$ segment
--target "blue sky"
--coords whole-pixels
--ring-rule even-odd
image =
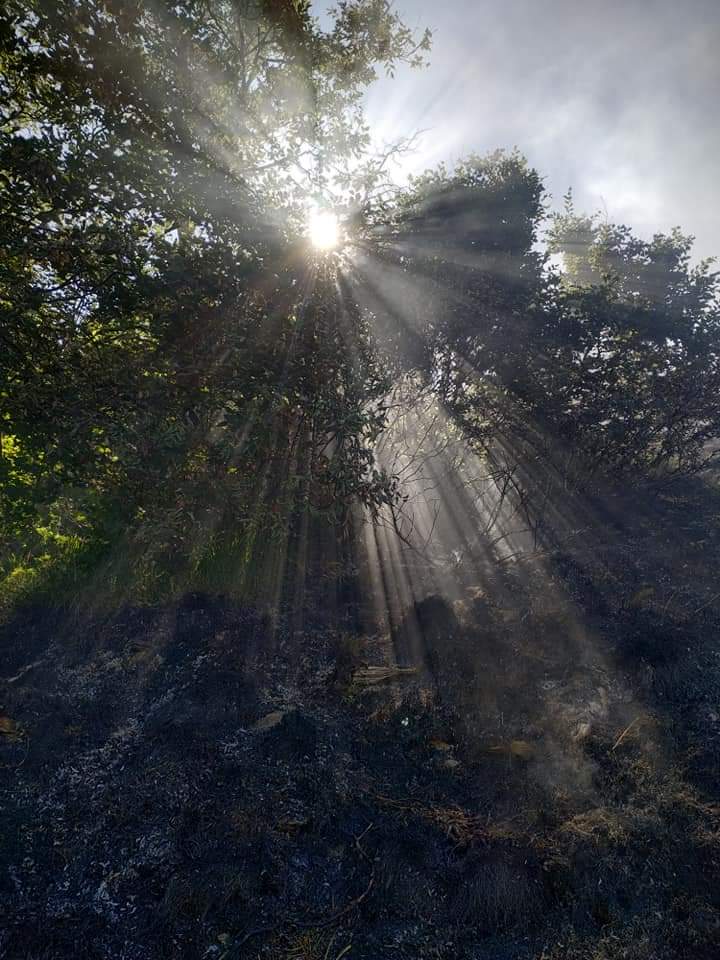
[[[552,0],[396,0],[394,7],[411,27],[431,27],[434,36],[430,67],[423,71],[400,70],[393,80],[382,79],[368,92],[367,115],[377,141],[389,141],[420,129],[426,130],[414,155],[405,159],[405,171],[422,169],[441,160],[452,162],[469,153],[517,146],[541,173],[558,207],[567,188],[572,185],[578,209],[603,212],[612,221],[629,223],[643,237],[678,226],[697,237],[697,256],[720,254],[720,0]],[[318,13],[331,5],[315,3]]]

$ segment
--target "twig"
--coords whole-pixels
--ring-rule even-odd
[[[371,822],[367,828],[355,839],[355,845],[357,849],[361,856],[369,862],[372,862],[370,858],[361,847],[361,841],[366,835],[374,826],[374,822]]]
[[[234,945],[235,947],[239,947],[245,944],[251,938],[261,933],[270,932],[276,929],[276,925],[268,925],[255,928],[252,929],[248,932],[238,941]]]
[[[638,716],[626,727],[617,739],[615,743],[612,748],[611,752],[614,752],[616,749],[622,742],[631,729],[642,719]]]
[[[45,658],[41,658],[32,663],[25,666],[15,675],[11,677],[1,677],[0,680],[9,684],[14,683],[20,680],[28,673],[45,662]]]
[[[720,592],[713,595],[704,603],[693,612],[693,617],[699,613],[711,604],[720,597]]]
[[[368,885],[362,894],[352,900],[343,908],[337,913],[323,921],[318,922],[314,921],[302,924],[301,926],[322,928],[331,925],[353,909],[360,905],[368,895],[374,884],[375,880],[375,875],[373,870]]]

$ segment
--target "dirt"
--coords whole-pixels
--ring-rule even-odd
[[[192,595],[175,604],[79,618],[37,607],[20,611],[1,628],[0,745],[3,808],[0,829],[0,957],[38,959],[160,960],[164,958],[319,960],[574,958],[710,958],[720,955],[720,719],[718,672],[720,614],[704,579],[689,569],[666,590],[660,550],[650,570],[636,535],[595,550],[592,561],[560,551],[545,559],[543,574],[505,568],[503,590],[486,583],[466,589],[460,601],[428,596],[407,614],[422,627],[422,644],[412,653],[403,633],[346,632],[316,610],[299,633],[279,611],[272,615],[215,596]]]

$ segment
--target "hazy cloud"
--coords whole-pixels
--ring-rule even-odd
[[[720,150],[720,0],[595,0],[443,0],[397,0],[395,7],[412,26],[433,28],[434,42],[430,68],[423,72],[401,71],[394,80],[381,80],[368,94],[368,116],[379,138],[389,140],[418,128],[429,128],[409,166],[417,170],[442,159],[453,161],[468,152],[518,146],[543,175],[556,204],[571,185],[579,208],[590,211],[606,208],[609,219],[627,222],[644,236],[677,225],[697,236],[697,255],[720,254],[720,193],[717,186]]]

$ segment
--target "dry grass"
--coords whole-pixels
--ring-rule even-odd
[[[381,683],[398,680],[416,675],[418,671],[415,667],[404,668],[393,666],[369,666],[356,671],[353,677],[353,683],[359,686],[370,686]]]
[[[561,826],[561,832],[572,836],[590,839],[598,845],[611,844],[615,845],[625,843],[629,837],[628,819],[625,814],[607,807],[599,807],[592,810],[576,814]]]
[[[312,928],[295,935],[279,937],[271,947],[268,956],[269,960],[340,960],[350,954],[351,943],[344,944],[336,931],[332,932],[316,928]]]
[[[376,799],[382,806],[389,807],[405,817],[416,817],[432,825],[441,831],[448,840],[458,847],[466,847],[498,841],[516,840],[524,833],[519,826],[507,820],[492,822],[455,805],[433,805],[410,799],[396,799],[378,795]]]

